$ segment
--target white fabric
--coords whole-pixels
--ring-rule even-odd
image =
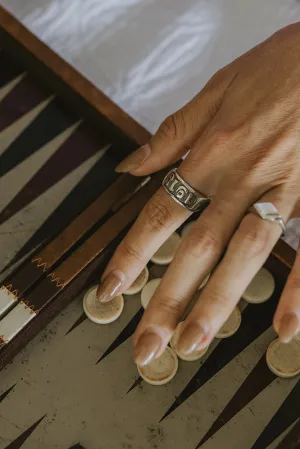
[[[155,131],[160,122],[169,114],[179,108],[199,91],[215,71],[264,39],[283,26],[300,20],[300,2],[295,0],[142,0],[0,0],[0,3],[25,24],[29,29],[87,77],[91,81],[151,132]]]

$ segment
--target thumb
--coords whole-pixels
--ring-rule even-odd
[[[184,156],[199,137],[213,117],[214,117],[221,105],[223,97],[235,74],[229,72],[228,68],[224,68],[215,74],[201,91],[187,104],[164,120],[157,131],[153,136],[148,143],[132,153],[128,156],[116,167],[116,172],[121,173],[128,172],[134,175],[143,176],[157,171],[172,164]]]

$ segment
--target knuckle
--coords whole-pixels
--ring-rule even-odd
[[[256,170],[251,169],[244,173],[243,174],[243,179],[241,180],[241,184],[244,190],[247,191],[256,191],[259,179],[259,177],[256,171]]]
[[[236,233],[236,244],[243,247],[244,254],[248,257],[255,257],[265,253],[270,250],[271,242],[271,233],[269,228],[264,226],[263,220],[253,220],[252,216],[248,215],[242,222]]]
[[[223,117],[223,120],[219,123],[217,122],[212,125],[210,131],[214,137],[216,146],[220,146],[228,144],[228,142],[238,142],[242,140],[246,140],[254,134],[255,132],[251,117],[247,116],[240,118],[233,118]]]
[[[235,139],[236,135],[238,134],[238,130],[234,127],[232,126],[228,126],[226,127],[222,127],[221,129],[217,129],[214,134],[215,146],[218,147],[222,147],[230,142]]]
[[[208,155],[204,155],[200,148],[198,144],[195,144],[190,150],[187,158],[181,163],[180,168],[180,175],[184,177],[188,177],[192,176],[194,178],[198,168],[204,166],[202,165],[206,164],[209,159],[211,153],[211,149]]]
[[[231,300],[221,288],[217,286],[214,290],[213,290],[200,302],[199,306],[203,305],[201,310],[200,307],[197,311],[197,316],[202,315],[206,317],[211,322],[212,328],[217,322],[222,322],[224,317],[228,316],[228,312],[232,307]]]
[[[205,90],[210,89],[219,89],[221,84],[227,79],[229,74],[229,69],[228,71],[229,66],[224,66],[216,71],[211,77],[204,88]]]
[[[172,315],[173,316],[177,316],[181,314],[182,312],[182,307],[180,301],[176,298],[164,295],[163,297],[157,297],[155,302],[155,306],[162,312],[168,316]]]
[[[223,293],[220,291],[215,291],[212,297],[212,301],[217,307],[215,308],[219,311],[219,315],[223,315],[228,309],[229,305],[230,302],[228,297]]]
[[[159,128],[158,133],[159,133],[164,136],[171,140],[176,140],[181,139],[184,134],[185,130],[185,119],[183,111],[181,109],[168,116],[162,123]]]
[[[218,86],[221,80],[222,81],[224,77],[225,70],[224,66],[223,68],[217,70],[211,77],[208,83],[208,84],[213,85],[217,84]]]
[[[219,255],[220,251],[221,242],[219,237],[213,228],[202,227],[201,229],[197,229],[191,232],[190,233],[187,238],[183,241],[184,249],[187,253],[197,259],[205,257],[212,258]]]
[[[172,215],[168,207],[161,198],[158,197],[155,201],[151,201],[145,206],[144,212],[146,216],[146,229],[151,232],[155,231],[156,232],[161,230],[167,227],[172,221]]]
[[[138,246],[130,244],[131,245],[125,244],[123,245],[122,246],[122,251],[125,258],[131,262],[143,262],[144,260],[143,252]]]

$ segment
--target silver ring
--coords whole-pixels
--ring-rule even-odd
[[[169,195],[178,203],[182,206],[189,210],[193,212],[197,212],[202,211],[210,204],[211,200],[207,197],[203,195],[195,190],[179,176],[176,169],[171,169],[165,177],[162,183],[163,186]]]
[[[270,202],[265,202],[267,203],[256,203],[250,208],[249,212],[250,212],[254,213],[263,219],[269,221],[277,223],[281,228],[283,237],[286,234],[287,230],[286,225],[282,217],[279,213],[277,209],[274,205],[274,204]]]

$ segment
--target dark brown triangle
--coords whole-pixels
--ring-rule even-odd
[[[5,399],[14,388],[17,385],[15,384],[12,386],[0,395],[0,403]]]
[[[18,76],[22,74],[25,70],[22,68],[14,61],[2,50],[0,50],[0,68],[1,66],[0,75],[0,88],[3,87]]]
[[[201,446],[227,423],[269,385],[276,377],[267,366],[264,354],[255,366],[239,388],[208,431],[204,436],[196,447],[197,449]]]
[[[73,446],[68,449],[84,449],[84,447],[78,443],[79,444],[76,444]]]
[[[38,85],[36,81],[31,78],[32,77],[28,75],[19,81],[19,82],[3,99],[0,103],[0,132],[20,118],[46,99],[51,94]]]
[[[139,323],[144,312],[144,308],[140,308],[138,311],[116,338],[96,363],[97,364],[101,361],[116,349],[129,338],[132,336],[135,331],[138,324]]]
[[[7,446],[6,445],[5,449],[17,449],[21,448],[21,447],[30,436],[32,433],[44,418],[45,418],[46,414],[37,421],[30,427],[26,430],[18,437],[12,442]]]
[[[87,318],[86,314],[83,312],[80,316],[71,327],[66,333],[65,336],[67,335],[80,325],[80,324],[86,320]]]
[[[8,147],[0,157],[0,176],[3,176],[34,153],[40,150],[43,146],[49,142],[79,120],[79,118],[73,111],[66,109],[59,99],[56,98],[49,103]],[[1,216],[0,223],[5,222],[5,217]]]
[[[0,223],[9,219],[49,189],[95,154],[107,143],[107,139],[103,138],[102,140],[94,138],[88,131],[86,126],[83,122],[70,136],[33,176],[29,181],[6,206],[2,211],[0,215]]]
[[[142,377],[138,377],[134,382],[127,392],[127,394],[133,390],[135,388],[143,381]]]
[[[296,423],[277,447],[276,449],[299,449],[300,447],[300,418],[299,418]]]
[[[294,423],[296,422],[300,415],[300,379],[297,383],[269,422],[265,427],[263,431],[252,447],[251,449],[265,449],[271,444],[282,434]]]
[[[118,175],[113,171],[118,162],[115,155],[110,149],[89,171],[72,190],[61,203],[49,216],[45,221],[22,247],[4,269],[5,271],[20,259],[27,255],[34,249],[39,247],[40,245],[50,241],[54,236],[58,234],[78,215],[86,208],[117,179]],[[101,172],[101,177],[98,176]]]

